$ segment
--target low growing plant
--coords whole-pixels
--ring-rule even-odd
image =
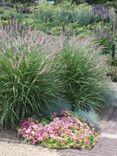
[[[86,111],[78,110],[78,112],[76,112],[76,115],[83,121],[89,124],[89,125],[93,125],[94,127],[98,128],[99,124],[99,118],[98,114],[94,111]]]
[[[51,119],[53,120],[49,122],[50,123],[46,122],[42,123],[32,119],[25,120],[21,122],[21,125],[19,130],[18,131],[19,133],[26,141],[31,143],[32,144],[39,144],[43,146],[47,147],[51,149],[55,148],[58,149],[72,148],[81,149],[90,149],[96,144],[97,140],[97,134],[92,127],[90,127],[85,123],[81,122],[78,118],[74,117],[71,113],[65,112],[64,112],[60,115],[62,116],[57,117],[55,113],[53,114]]]

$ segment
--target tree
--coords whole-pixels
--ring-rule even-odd
[[[111,3],[114,5],[115,11],[115,17],[113,29],[113,36],[112,49],[112,63],[114,63],[115,59],[115,40],[117,28],[117,1],[115,0],[114,3]]]
[[[115,32],[117,29],[117,0],[115,3],[115,22],[116,20],[115,28]]]

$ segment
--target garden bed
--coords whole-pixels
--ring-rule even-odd
[[[0,118],[1,134],[1,139],[16,140],[20,142],[19,134],[26,143],[47,147],[51,149],[64,149],[69,148],[78,149],[92,149],[98,141],[99,127],[102,129],[106,126],[108,113],[110,116],[114,103],[117,99],[115,94],[111,93],[105,80],[110,78],[105,77],[109,74],[112,78],[116,79],[116,71],[111,72],[109,68],[112,67],[116,68],[116,59],[112,63],[111,54],[112,41],[114,37],[112,32],[114,15],[113,9],[104,5],[100,5],[92,6],[86,3],[81,4],[77,6],[68,3],[53,6],[45,4],[30,7],[19,4],[14,8],[5,9],[1,7],[0,10],[0,86]],[[8,127],[14,130],[10,131],[6,128],[4,133],[4,127]],[[110,112],[105,110],[110,107]]]

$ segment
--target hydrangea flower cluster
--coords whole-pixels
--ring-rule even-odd
[[[49,148],[65,149],[66,148],[86,149],[90,149],[96,144],[98,136],[97,134],[92,127],[90,127],[85,123],[82,122],[76,117],[70,113],[68,112],[64,112],[60,115],[62,116],[57,117],[55,113],[52,115],[53,119],[49,124],[45,124],[32,119],[25,120],[21,122],[21,126],[19,130],[18,131],[19,134],[27,141],[33,144],[39,144]]]

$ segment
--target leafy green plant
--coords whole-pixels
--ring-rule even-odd
[[[57,113],[56,116],[52,116],[50,121],[48,122],[47,120],[43,122],[39,122],[35,120],[31,119],[25,120],[21,122],[21,125],[19,130],[18,131],[21,136],[28,142],[32,144],[39,144],[43,146],[47,147],[50,149],[63,149],[70,148],[79,149],[77,148],[84,149],[91,149],[96,143],[98,139],[98,135],[94,130],[91,126],[90,128],[86,123],[81,122],[78,118],[74,116],[70,113],[66,111],[61,113],[62,116],[57,117]],[[33,136],[32,134],[33,132]]]

